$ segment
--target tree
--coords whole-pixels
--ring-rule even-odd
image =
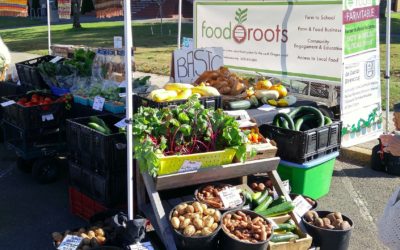
[[[80,19],[80,12],[82,1],[83,0],[72,0],[71,2],[72,6],[73,22],[73,28],[81,28]]]
[[[162,7],[165,1],[166,0],[155,0],[155,1],[159,7],[159,12],[161,24],[160,31],[161,31],[161,35],[163,35],[163,12]]]

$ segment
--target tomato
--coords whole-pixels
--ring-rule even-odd
[[[27,107],[31,107],[34,105],[30,102],[26,102],[24,106]]]
[[[43,100],[49,104],[53,101],[52,100],[50,97],[47,97]]]

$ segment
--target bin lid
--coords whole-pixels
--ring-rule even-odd
[[[334,152],[330,154],[329,154],[311,161],[301,164],[282,160],[281,159],[280,164],[291,167],[304,168],[310,168],[319,165],[335,158],[339,156],[339,152]]]

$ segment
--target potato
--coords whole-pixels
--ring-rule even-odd
[[[209,228],[213,231],[215,231],[218,227],[218,223],[213,223],[211,227]]]
[[[171,223],[174,229],[179,229],[180,224],[180,220],[176,217],[172,217],[171,219]]]
[[[328,224],[328,226],[326,223],[324,227],[327,229],[331,229],[332,230],[336,228],[332,225]]]
[[[179,219],[181,223],[185,220],[185,217],[181,216],[179,216],[178,219]]]
[[[202,231],[201,230],[197,230],[194,235],[195,236],[201,236],[202,235]]]
[[[336,219],[338,219],[343,220],[342,215],[340,212],[335,212],[334,215]]]
[[[193,202],[192,205],[194,208],[195,212],[199,212],[200,208],[202,210],[201,204],[197,201],[195,202]]]
[[[318,219],[318,214],[314,211],[307,211],[305,215],[304,216],[307,222],[313,222],[317,217]]]
[[[314,225],[318,227],[324,227],[324,221],[320,218],[316,218],[314,222]]]
[[[331,224],[337,229],[339,229],[340,228],[340,224],[344,221],[342,219],[338,219],[336,220]]]
[[[187,214],[188,213],[194,213],[195,210],[193,206],[192,205],[188,205],[185,210]]]
[[[204,227],[202,230],[202,235],[204,236],[209,235],[214,231],[210,229],[212,228],[207,227]]]
[[[214,222],[214,218],[211,216],[209,215],[203,218],[204,226],[205,227],[211,227]]]
[[[212,208],[208,208],[205,213],[207,215],[214,215],[216,210],[217,209]]]
[[[326,218],[322,218],[323,222],[324,220],[324,225],[331,225],[331,223],[330,219]]]
[[[104,236],[105,234],[103,230],[104,229],[99,228],[98,227],[95,231],[96,236]]]
[[[344,220],[341,224],[340,222],[339,228],[342,230],[347,230],[351,228],[351,226],[349,222],[345,221]]]
[[[178,211],[179,215],[182,215],[186,213],[185,209],[186,209],[187,206],[186,202],[185,204],[181,204],[177,206],[176,210]]]
[[[183,233],[186,236],[191,236],[195,234],[196,230],[194,226],[193,225],[189,225],[185,227]]]
[[[218,210],[216,210],[213,216],[215,222],[219,222],[220,221],[222,216],[221,217],[221,212]]]
[[[204,225],[203,221],[199,218],[198,219],[194,219],[193,222],[193,224],[197,230],[199,230],[203,229]]]
[[[106,240],[107,239],[103,236],[100,236],[96,237],[98,242],[99,242],[100,245],[104,244],[104,243]]]
[[[87,235],[88,235],[90,239],[96,236],[94,231],[90,230],[91,231],[88,231]]]
[[[331,213],[327,215],[326,218],[328,218],[331,222],[332,226],[334,224],[337,219],[334,213]]]
[[[203,210],[203,214],[208,208],[208,206],[206,204],[202,203],[201,204]]]
[[[191,216],[192,221],[193,220],[197,219],[201,219],[201,215],[197,213],[193,213]]]
[[[191,220],[188,218],[187,218],[180,224],[180,228],[183,229],[185,229],[187,227],[191,224]]]
[[[85,238],[89,238],[89,236],[87,234],[83,233],[82,234],[81,232],[80,237]]]
[[[62,241],[63,237],[61,233],[57,232],[53,232],[52,235],[53,240],[56,241]]]
[[[176,210],[175,209],[172,215],[174,217],[178,217],[179,215],[178,211]]]

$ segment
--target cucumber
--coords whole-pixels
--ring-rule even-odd
[[[295,129],[296,131],[300,131],[301,128],[304,122],[306,122],[308,120],[312,120],[316,119],[316,116],[313,114],[309,114],[305,115],[301,117],[296,120],[295,121]]]
[[[275,243],[282,242],[287,242],[293,240],[299,239],[299,236],[296,234],[294,234],[290,232],[289,233],[283,234],[273,234],[270,240],[270,241]]]
[[[284,196],[280,196],[270,204],[270,207],[274,207],[275,206],[283,203],[286,202],[286,198]]]
[[[256,96],[252,95],[249,99],[249,102],[250,100],[252,106],[254,107],[258,107],[259,106],[259,102]]]
[[[267,209],[270,204],[272,203],[273,199],[271,196],[268,196],[264,201],[253,210],[254,212],[258,213]]]
[[[258,206],[268,197],[268,193],[269,193],[267,189],[265,190],[262,192],[261,191],[261,195],[256,199],[253,199],[253,204],[254,206]]]
[[[278,224],[278,227],[273,229],[275,230],[273,231],[284,231],[289,232],[290,230],[290,232],[296,229],[296,226],[294,224],[288,223],[284,223],[282,224]]]
[[[332,124],[332,120],[327,116],[324,116],[324,125],[328,125]]]
[[[316,108],[309,106],[303,106],[293,110],[289,113],[289,117],[295,120],[300,116],[297,115],[302,114],[302,116],[303,116],[307,114],[314,114],[316,117],[317,122],[318,120],[318,127],[320,127],[324,126],[324,116],[321,111]]]
[[[294,129],[295,127],[292,118],[288,115],[284,113],[279,113],[274,117],[273,121],[273,125],[279,127],[280,127],[279,120],[280,122],[281,118],[285,120],[283,121],[286,121],[288,125],[287,125],[287,129],[295,130]],[[283,122],[283,127],[285,127],[286,126]]]
[[[258,199],[262,194],[262,192],[256,192],[252,194],[252,201],[254,201]]]
[[[252,202],[252,195],[247,191],[243,189],[242,192],[243,196],[244,195],[246,199],[246,205],[249,204],[253,203]]]
[[[240,100],[238,101],[233,101],[228,103],[228,106],[230,110],[242,110],[249,109],[251,106],[252,105],[250,101],[248,100]]]
[[[88,125],[91,128],[104,134],[108,134],[106,129],[98,124],[93,122],[89,122]]]
[[[268,217],[272,217],[281,215],[286,214],[294,210],[295,207],[292,202],[290,202],[286,201],[286,202],[280,204],[276,206],[269,208],[268,209],[261,212],[258,214]]]
[[[106,130],[106,133],[104,134],[111,134],[111,130],[110,129],[104,121],[104,120],[96,116],[90,116],[89,118],[90,122],[97,124],[102,127]]]

